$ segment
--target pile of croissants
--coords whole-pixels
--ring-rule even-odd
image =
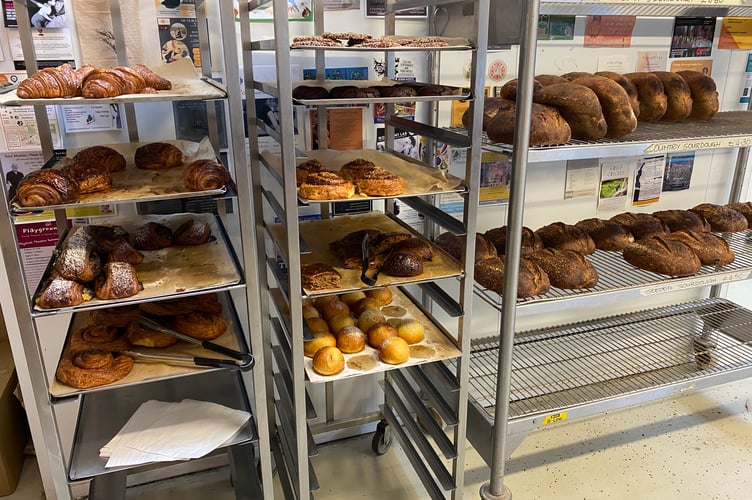
[[[113,98],[124,94],[155,93],[159,90],[168,90],[172,89],[172,83],[167,79],[153,72],[146,65],[138,64],[131,67],[127,66],[120,66],[112,68],[99,68],[87,63],[76,69],[66,63],[56,67],[44,68],[20,83],[17,92],[17,96],[22,99],[57,98],[83,97],[88,98]]]

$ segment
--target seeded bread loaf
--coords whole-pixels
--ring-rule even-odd
[[[673,276],[690,276],[700,271],[701,263],[698,257],[689,246],[682,242],[668,239],[661,235],[656,235],[636,241],[625,248],[623,254],[625,260],[636,267],[657,273]]]

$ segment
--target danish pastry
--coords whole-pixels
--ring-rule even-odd
[[[207,159],[201,159],[193,162],[187,166],[183,174],[183,181],[186,188],[192,191],[200,191],[221,189],[231,183],[231,176],[229,171],[226,166],[216,161]]]
[[[78,200],[79,194],[78,184],[64,173],[54,169],[45,169],[31,172],[22,179],[17,188],[16,195],[19,204],[24,207],[31,207],[55,205],[74,202]]]
[[[130,356],[124,355],[114,355],[110,352],[99,350],[81,351],[73,356],[62,357],[56,372],[56,378],[61,382],[69,386],[79,389],[87,389],[112,383],[125,377],[132,370],[134,362]]]
[[[226,331],[227,326],[225,321],[221,314],[206,313],[200,312],[177,315],[168,321],[169,327],[176,331],[201,340],[214,340]]]
[[[102,275],[98,276],[95,282],[95,295],[101,299],[119,299],[133,296],[143,289],[143,285],[138,278],[134,267],[126,262],[111,262],[104,265],[102,269]]]
[[[144,258],[143,254],[132,247],[128,241],[121,239],[112,249],[108,254],[107,257],[108,262],[126,262],[132,265],[140,264]]]
[[[140,322],[136,320],[129,325],[126,335],[127,339],[131,344],[139,346],[155,348],[163,348],[177,343],[178,339],[169,334],[159,330],[147,327]]]
[[[311,173],[306,180],[300,187],[300,196],[304,198],[318,200],[347,199],[352,197],[355,192],[355,186],[349,181],[332,172],[323,171],[319,172]]]
[[[149,222],[140,227],[135,231],[133,240],[135,248],[139,250],[158,250],[172,245],[172,230],[167,226],[154,222]]]
[[[48,281],[44,288],[35,301],[38,307],[46,309],[51,308],[59,308],[76,306],[93,298],[93,292],[80,283],[58,275]]]
[[[111,326],[99,325],[87,325],[73,332],[68,342],[70,354],[74,354],[86,350],[98,349],[108,351],[119,351],[131,349],[131,344],[123,336],[119,328]]]
[[[302,183],[306,181],[309,175],[314,172],[320,172],[326,169],[324,166],[319,160],[315,159],[310,159],[297,165],[296,170],[296,185],[299,187]]]
[[[209,224],[192,219],[183,223],[174,231],[172,241],[173,245],[180,245],[193,246],[202,244],[208,242],[211,235],[211,229]]]
[[[379,167],[374,167],[361,175],[354,182],[360,192],[363,194],[371,196],[395,196],[403,193],[405,187],[403,178],[385,170]]]
[[[134,162],[137,168],[141,169],[158,170],[182,166],[185,160],[185,156],[181,150],[172,144],[161,142],[156,142],[144,145],[137,148],[134,156]]]

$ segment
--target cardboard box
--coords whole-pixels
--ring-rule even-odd
[[[4,322],[0,322],[0,496],[10,495],[16,488],[24,461],[24,449],[29,437],[28,425],[24,411],[14,393],[17,383],[17,378],[7,337]]]

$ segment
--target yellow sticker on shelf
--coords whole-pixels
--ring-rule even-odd
[[[547,425],[553,423],[563,421],[567,419],[567,412],[562,412],[558,413],[546,416],[543,420],[543,425]]]

